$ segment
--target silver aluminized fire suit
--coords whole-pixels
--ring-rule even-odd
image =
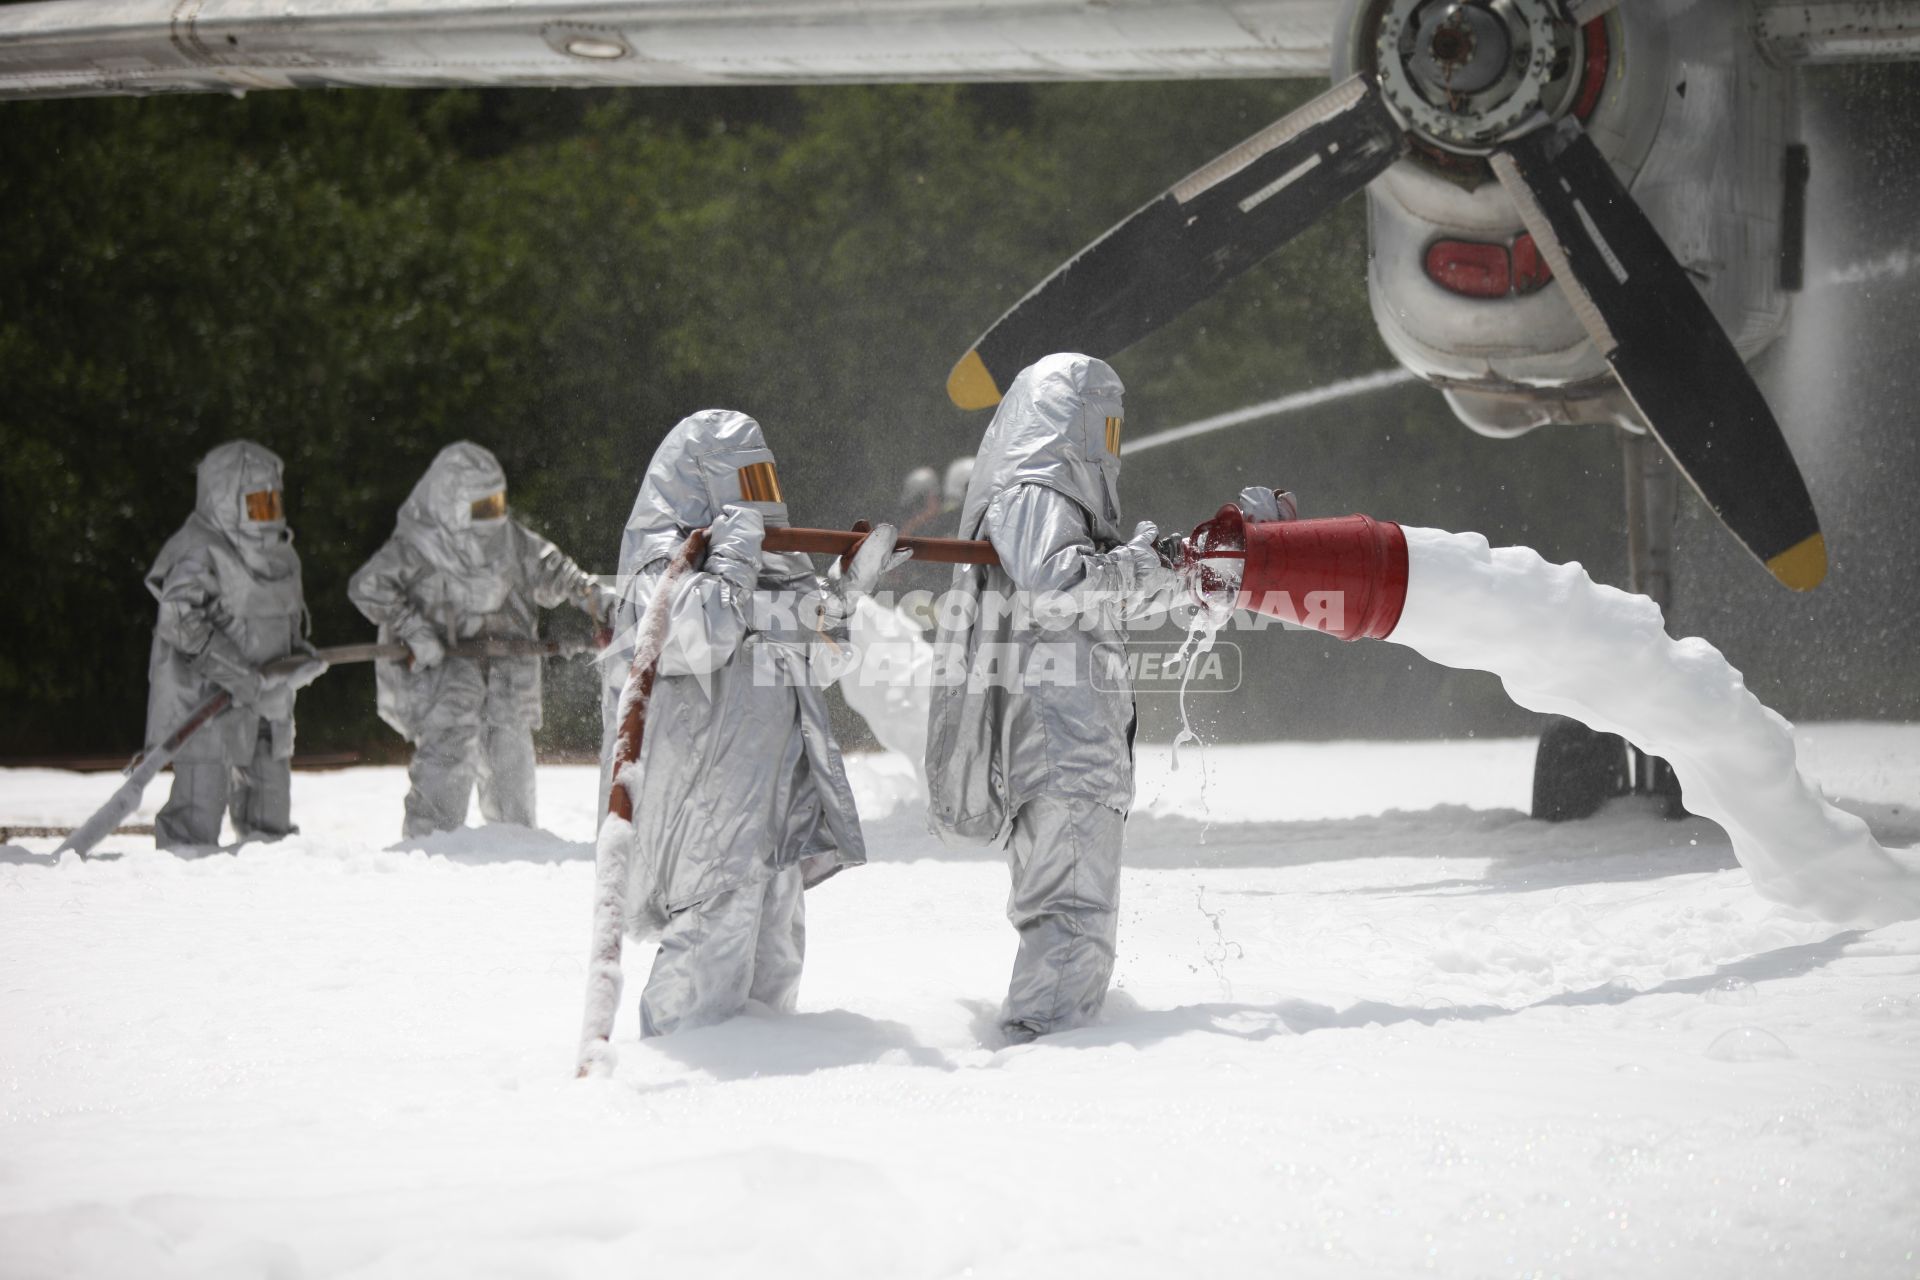
[[[172,793],[156,819],[156,842],[162,846],[217,844],[223,812],[229,809],[239,838],[280,836],[290,832],[289,764],[294,744],[294,682],[261,677],[260,665],[301,651],[310,652],[300,562],[279,507],[283,462],[261,445],[239,439],[214,448],[198,465],[196,511],[167,542],[144,580],[159,604],[150,657],[146,744],[153,749],[220,689],[232,693],[236,704],[186,742],[175,759]],[[270,519],[249,518],[249,495],[271,495]]]
[[[413,661],[376,664],[377,706],[382,718],[415,745],[402,832],[409,837],[461,827],[477,781],[483,818],[533,827],[536,821],[533,731],[542,723],[541,668],[538,657],[478,659],[445,656],[446,647],[474,638],[537,638],[539,609],[570,603],[591,614],[601,607],[601,590],[572,559],[505,513],[505,476],[494,454],[475,443],[459,442],[442,449],[401,507],[393,536],[349,581],[348,597],[378,629],[380,642],[402,641],[412,651]]]
[[[607,652],[607,761],[637,625],[673,554],[693,529],[712,525],[707,560],[675,583],[667,641],[660,658],[633,785],[634,844],[626,897],[629,933],[661,942],[639,1005],[643,1035],[715,1023],[740,1013],[750,999],[784,1012],[794,1006],[804,955],[804,889],[866,858],[857,813],[830,725],[823,687],[838,675],[845,630],[816,631],[805,620],[823,585],[805,555],[761,552],[763,527],[788,523],[761,427],[741,412],[706,409],[678,422],[654,454],[623,537],[615,645]]]
[[[1121,542],[1117,492],[1123,385],[1108,364],[1082,354],[1047,356],[1016,376],[981,444],[961,515],[959,537],[992,541],[1002,565],[958,567],[940,610],[926,760],[932,829],[952,842],[1006,843],[1013,877],[1008,912],[1020,941],[1001,1025],[1016,1042],[1086,1020],[1100,1009],[1112,971],[1124,817],[1133,799],[1133,698],[1124,658],[1122,622],[1173,602],[1179,581],[1152,549],[1153,527],[1142,523],[1131,541]]]

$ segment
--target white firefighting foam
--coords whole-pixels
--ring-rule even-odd
[[[874,753],[848,759],[873,861],[810,892],[801,1009],[643,1041],[627,999],[611,1077],[573,1081],[596,814],[606,806],[595,765],[541,767],[538,830],[479,826],[396,844],[408,778],[399,766],[295,773],[296,837],[191,859],[156,853],[149,836],[111,835],[92,861],[50,856],[59,838],[12,835],[0,851],[0,1112],[0,1275],[94,1278],[700,1275],[892,1280],[959,1276],[1273,1274],[1310,1280],[1415,1274],[1742,1277],[1911,1274],[1920,1161],[1920,922],[1860,934],[1786,912],[1756,897],[1718,829],[1704,819],[1670,822],[1630,799],[1578,824],[1526,820],[1530,741],[1209,744],[1212,803],[1197,804],[1197,769],[1170,774],[1165,741],[1139,747],[1140,802],[1128,824],[1115,990],[1098,1025],[1005,1049],[991,1031],[1015,947],[1001,857],[944,847],[905,801],[889,813],[894,760]],[[1799,729],[1801,763],[1894,841],[1920,840],[1920,727],[1820,724]],[[0,769],[0,824],[71,825],[97,805],[112,776]],[[627,948],[636,983],[652,948]]]
[[[1788,723],[1759,702],[1716,648],[1701,638],[1670,638],[1660,609],[1649,599],[1593,582],[1578,563],[1554,565],[1524,546],[1493,549],[1481,535],[1408,527],[1409,583],[1404,612],[1390,639],[1444,665],[1493,672],[1516,703],[1532,710],[1569,715],[1668,760],[1681,780],[1686,807],[1719,823],[1729,833],[1736,856],[1762,896],[1831,921],[1877,925],[1920,917],[1920,875],[1892,859],[1861,820],[1834,807],[1800,772]]]

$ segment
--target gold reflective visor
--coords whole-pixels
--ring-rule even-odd
[[[267,490],[248,493],[243,497],[248,520],[256,522],[269,522],[281,520],[283,516],[282,493],[278,490]]]
[[[750,502],[784,503],[774,464],[770,462],[759,462],[737,469],[740,491],[743,500]]]
[[[1120,454],[1120,447],[1123,419],[1117,416],[1107,416],[1105,420],[1105,441],[1108,452],[1117,456]]]
[[[470,514],[473,520],[492,520],[504,517],[507,509],[506,493],[503,489],[471,503]]]

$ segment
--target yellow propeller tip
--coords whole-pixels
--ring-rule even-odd
[[[1825,577],[1828,563],[1823,533],[1815,533],[1787,550],[1768,559],[1765,566],[1782,584],[1796,591],[1806,591],[1818,586]]]
[[[990,408],[1000,401],[1002,394],[976,350],[967,353],[953,368],[947,381],[947,392],[951,401],[959,408],[968,410]]]

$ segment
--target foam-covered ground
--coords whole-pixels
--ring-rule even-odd
[[[187,861],[116,836],[93,862],[49,862],[50,838],[0,849],[0,1276],[1217,1275],[1912,1276],[1920,1263],[1920,924],[1843,932],[1760,901],[1711,823],[1666,823],[1632,801],[1562,828],[1525,820],[1529,743],[1278,744],[1146,757],[1129,843],[1117,988],[1102,1024],[1015,1049],[998,1045],[991,1022],[1013,949],[998,861],[947,854],[920,832],[897,759],[854,761],[874,861],[809,895],[810,955],[801,1011],[640,1044],[631,1008],[648,957],[631,955],[613,1079],[573,1081],[591,877],[592,770],[542,769],[543,832],[491,828],[397,845],[402,772],[376,768],[296,777],[300,838]],[[1831,725],[1800,732],[1802,765],[1891,846],[1920,842],[1920,727]],[[0,826],[76,823],[112,789],[112,776],[0,772]]]

